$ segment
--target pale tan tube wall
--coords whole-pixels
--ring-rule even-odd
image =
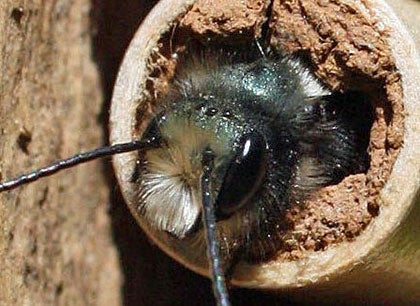
[[[305,301],[321,300],[342,296],[348,302],[367,301],[365,300],[408,303],[420,300],[419,288],[420,284],[420,206],[414,202],[420,186],[420,112],[419,104],[420,94],[418,90],[420,65],[413,41],[402,25],[384,1],[379,0],[370,2],[353,0],[351,4],[360,7],[370,7],[373,11],[365,12],[373,15],[390,31],[389,44],[398,69],[402,79],[401,84],[403,89],[405,118],[404,125],[404,145],[399,154],[387,183],[379,194],[383,204],[380,213],[355,241],[341,243],[322,252],[314,252],[305,258],[290,262],[278,261],[257,265],[240,264],[235,270],[234,283],[241,286],[276,290],[284,288],[292,288]],[[161,36],[170,29],[171,24],[190,7],[194,1],[162,0],[152,11],[137,32],[123,61],[115,87],[111,112],[111,144],[132,140],[137,106],[146,99],[147,61]],[[165,237],[148,226],[135,212],[133,205],[135,187],[130,181],[136,157],[135,152],[114,157],[114,164],[119,182],[125,198],[140,225],[157,244],[171,256],[198,273],[207,274],[201,262],[193,262],[187,256],[182,242],[168,242]]]

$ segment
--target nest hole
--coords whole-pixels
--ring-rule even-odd
[[[235,0],[227,3],[221,1],[198,1],[182,16],[175,21],[170,30],[163,35],[150,57],[148,64],[150,73],[146,84],[147,102],[138,105],[134,135],[140,135],[148,121],[152,117],[161,97],[165,95],[175,74],[180,57],[186,50],[224,47],[229,50],[239,49],[259,43],[266,47],[298,57],[309,66],[315,75],[332,91],[355,91],[364,94],[370,102],[370,113],[359,114],[371,125],[367,146],[368,165],[356,173],[350,174],[335,184],[323,188],[301,206],[290,208],[285,217],[288,226],[280,232],[284,242],[276,254],[274,259],[293,260],[305,257],[310,252],[320,252],[335,244],[356,239],[380,212],[381,204],[379,193],[385,184],[402,145],[404,117],[400,77],[388,43],[386,30],[379,27],[374,16],[368,16],[350,1],[319,4],[310,0],[303,0],[291,3],[284,1],[246,1]]]

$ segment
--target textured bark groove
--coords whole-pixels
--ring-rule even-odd
[[[62,1],[57,0],[37,1],[4,0],[0,4],[0,165],[2,179],[10,178],[20,173],[101,144],[102,128],[97,118],[102,106],[102,96],[98,72],[91,56],[90,3],[86,0]],[[120,280],[117,256],[110,232],[110,224],[106,206],[108,189],[102,176],[102,168],[100,162],[94,162],[0,195],[0,266],[0,305],[74,305],[119,304]]]

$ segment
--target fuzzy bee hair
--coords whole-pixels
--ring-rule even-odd
[[[230,245],[239,245],[246,248],[246,258],[265,258],[277,250],[281,237],[276,233],[282,225],[282,217],[287,209],[302,202],[316,189],[339,181],[348,174],[364,171],[370,160],[366,152],[369,123],[363,123],[357,116],[356,102],[367,109],[369,103],[359,103],[363,96],[355,93],[341,94],[330,92],[296,59],[279,54],[238,56],[232,55],[226,56],[219,52],[210,52],[200,57],[193,57],[182,63],[171,89],[163,102],[160,110],[161,116],[153,122],[142,138],[159,135],[162,140],[160,147],[139,153],[138,167],[136,171],[135,180],[139,186],[138,199],[138,210],[153,227],[171,234],[180,239],[185,239],[197,233],[200,226],[201,209],[199,180],[202,172],[200,161],[202,150],[209,146],[215,153],[215,170],[212,178],[213,193],[220,213],[218,223],[220,236]],[[246,149],[254,154],[249,160],[240,158]],[[258,178],[258,182],[253,183],[253,177]]]

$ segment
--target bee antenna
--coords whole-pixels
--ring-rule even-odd
[[[229,295],[226,282],[225,274],[223,266],[223,262],[220,255],[220,248],[216,234],[216,217],[214,201],[213,201],[210,188],[211,186],[211,176],[214,165],[214,153],[210,148],[206,148],[202,153],[202,159],[203,173],[201,179],[202,200],[203,210],[203,223],[206,231],[207,251],[207,255],[209,260],[213,282],[213,290],[217,304],[220,306],[230,306]]]
[[[22,175],[10,180],[0,183],[0,192],[11,190],[17,187],[37,180],[43,177],[49,176],[61,170],[69,168],[95,159],[117,154],[146,149],[158,146],[160,142],[160,140],[157,136],[142,140],[134,140],[130,142],[117,144],[98,148],[87,152],[77,154],[69,158],[56,161],[44,167]]]
[[[256,45],[258,50],[263,58],[266,58],[267,56],[262,46],[257,38],[255,38],[255,45]]]

